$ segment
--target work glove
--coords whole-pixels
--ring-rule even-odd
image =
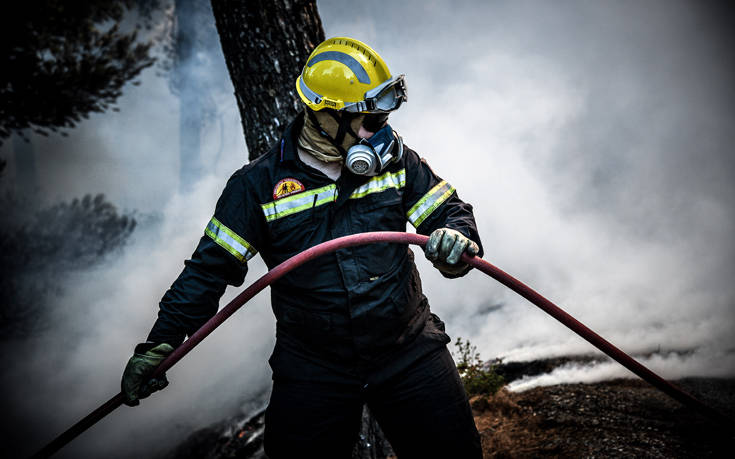
[[[451,278],[461,277],[471,269],[469,265],[460,261],[461,255],[466,251],[468,255],[473,256],[479,254],[479,246],[461,233],[455,230],[447,228],[439,228],[432,232],[425,247],[425,255],[442,274],[444,277]]]
[[[123,395],[123,403],[129,406],[138,406],[139,400],[147,397],[156,391],[165,388],[168,384],[165,374],[159,376],[155,378],[149,377],[153,372],[168,355],[172,353],[174,349],[171,345],[164,343],[157,344],[153,343],[141,343],[135,347],[135,352],[128,362],[124,371],[121,382],[121,391]]]

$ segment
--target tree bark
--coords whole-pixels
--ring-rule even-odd
[[[225,58],[235,91],[235,95],[240,113],[250,161],[264,153],[279,137],[284,127],[300,110],[300,103],[295,88],[295,81],[313,48],[325,38],[315,0],[254,0],[248,1],[212,0],[212,6]]]

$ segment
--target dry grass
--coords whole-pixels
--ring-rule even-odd
[[[517,395],[503,389],[493,396],[477,396],[472,398],[470,402],[475,416],[475,421],[482,440],[484,458],[507,458],[537,456],[541,455],[550,457],[562,455],[560,446],[549,445],[548,438],[554,435],[553,429],[541,429],[539,420],[530,407],[523,407],[516,402]]]

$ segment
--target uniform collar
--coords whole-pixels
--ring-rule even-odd
[[[287,127],[281,138],[279,146],[280,150],[279,154],[280,162],[296,162],[297,158],[298,136],[299,136],[304,123],[304,118],[305,114],[302,109]]]

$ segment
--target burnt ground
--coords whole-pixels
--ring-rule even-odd
[[[567,384],[535,388],[521,393],[512,393],[504,389],[493,396],[472,398],[471,403],[477,426],[482,438],[484,458],[567,457],[606,457],[687,458],[735,457],[730,450],[735,438],[735,426],[715,423],[690,410],[641,380],[622,379],[591,384]],[[161,458],[168,459],[209,458],[262,458],[263,415],[261,411],[248,419],[226,420],[193,433],[188,439]],[[689,378],[674,382],[680,387],[731,418],[735,418],[735,379]],[[594,359],[574,356],[528,362],[497,365],[496,370],[509,381],[525,376],[544,373],[572,361],[585,361]],[[393,458],[390,447],[374,423],[364,423],[353,458],[366,459]]]
[[[503,390],[493,397],[476,397],[471,400],[478,430],[482,434],[484,458],[523,457],[629,457],[676,458],[733,457],[731,444],[735,436],[735,427],[715,424],[681,405],[645,382],[638,380],[615,380],[593,384],[569,384],[535,388],[521,393],[513,393]],[[735,416],[735,379],[691,379],[677,381],[678,385],[729,416]]]

